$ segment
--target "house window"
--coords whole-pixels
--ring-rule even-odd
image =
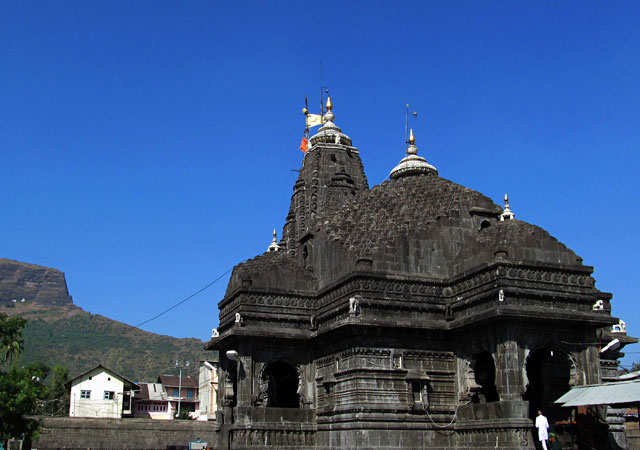
[[[104,391],[104,400],[113,400],[114,398],[114,392],[112,391]]]
[[[91,390],[81,390],[81,393],[80,398],[83,399],[90,399]]]
[[[179,389],[177,388],[173,388],[173,397],[179,397]]]
[[[191,399],[195,396],[194,395],[193,389],[188,389],[187,392],[187,398]]]

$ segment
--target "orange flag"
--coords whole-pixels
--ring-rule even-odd
[[[305,153],[307,152],[308,142],[308,138],[307,140],[306,136],[303,136],[300,146],[300,150]]]

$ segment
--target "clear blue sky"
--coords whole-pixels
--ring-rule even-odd
[[[266,250],[274,227],[281,232],[302,154],[298,148],[304,125],[301,109],[306,94],[314,111],[319,103],[320,61],[332,96],[337,123],[360,150],[370,185],[380,184],[403,155],[405,102],[420,113],[413,126],[420,153],[439,169],[440,175],[486,194],[500,204],[507,191],[517,218],[542,226],[594,266],[598,289],[614,293],[613,314],[627,321],[630,335],[640,336],[637,296],[640,291],[638,170],[640,139],[640,4],[636,2],[515,2],[509,1],[367,2],[76,1],[4,1],[0,7],[0,169],[3,187],[0,256],[64,270],[74,302],[86,310],[135,325],[183,299],[236,264]],[[217,323],[217,304],[226,289],[226,277],[205,292],[142,328],[158,333],[206,340]],[[640,354],[629,354],[624,363],[640,360]]]

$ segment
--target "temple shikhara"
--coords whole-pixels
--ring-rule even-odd
[[[611,315],[611,294],[597,290],[591,268],[579,256],[541,228],[517,219],[506,198],[504,205],[441,176],[433,160],[420,156],[412,131],[403,159],[390,171],[389,180],[370,188],[358,150],[337,125],[330,100],[318,131],[310,137],[279,241],[275,233],[264,253],[235,267],[220,306],[218,334],[206,346],[220,352],[218,431],[219,448],[250,449],[265,447],[308,449],[446,449],[534,449],[533,419],[540,409],[559,432],[570,426],[600,449],[625,439],[619,410],[599,406],[589,413],[554,402],[574,386],[598,384],[615,376],[622,347],[637,340],[626,335],[624,323]]]

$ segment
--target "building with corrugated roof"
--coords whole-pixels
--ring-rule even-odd
[[[164,385],[160,383],[138,383],[141,389],[135,396],[133,404],[133,417],[148,418],[158,420],[173,420],[175,413],[175,409],[170,400]]]

